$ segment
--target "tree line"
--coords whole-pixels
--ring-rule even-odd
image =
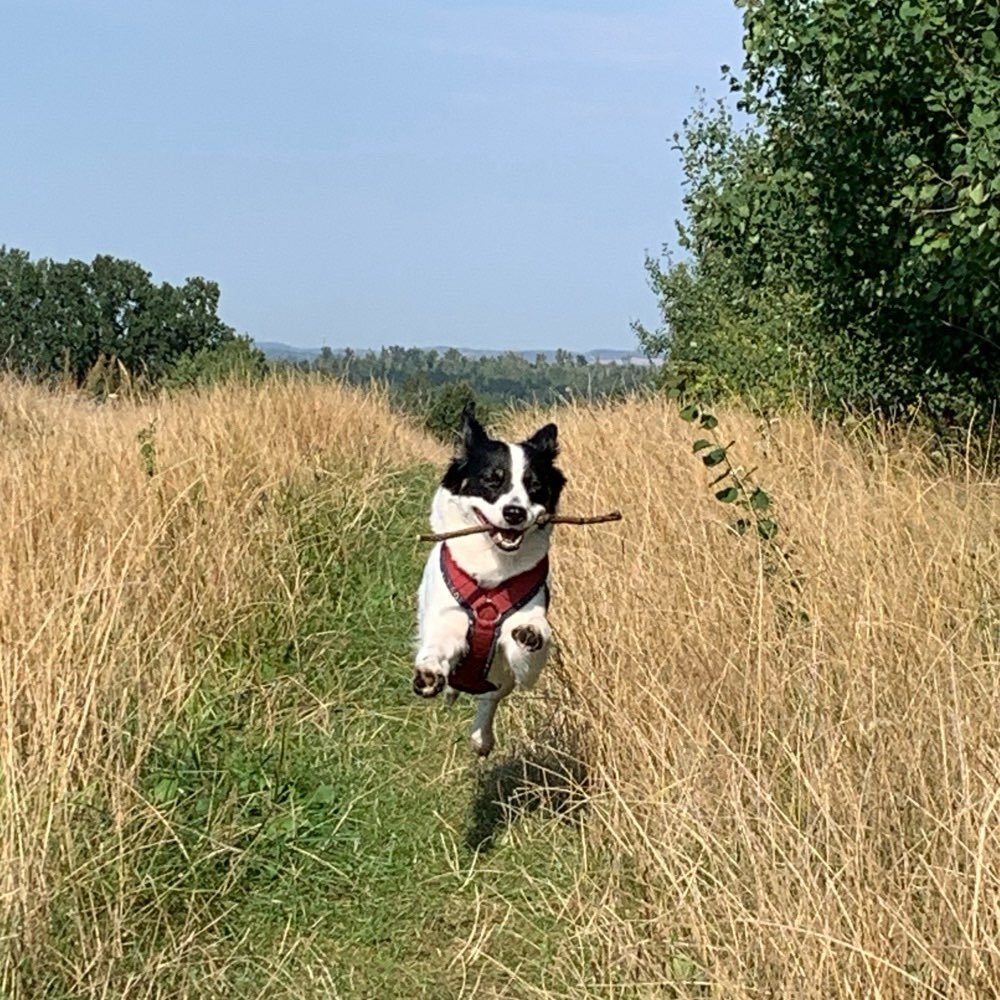
[[[151,274],[135,262],[100,254],[90,262],[33,260],[26,251],[0,247],[0,369],[31,379],[83,386],[100,395],[116,390],[123,380],[149,388],[207,384],[230,376],[259,377],[271,367],[286,374],[305,371],[363,386],[374,381],[386,386],[397,404],[421,417],[433,431],[441,433],[470,397],[487,410],[518,403],[550,404],[571,399],[595,399],[632,392],[648,380],[648,370],[634,365],[598,364],[564,350],[530,360],[512,352],[495,356],[470,357],[455,349],[436,351],[393,346],[372,352],[323,350],[311,363],[266,362],[263,354],[218,317],[219,286],[206,278],[192,277],[179,286],[153,282]]]
[[[351,350],[336,352],[326,348],[307,366],[310,370],[336,376],[354,384],[363,385],[375,381],[385,384],[395,393],[407,400],[429,400],[442,386],[464,381],[484,402],[497,404],[514,402],[550,404],[573,399],[586,400],[626,394],[648,382],[649,370],[639,365],[595,362],[582,355],[559,349],[550,356],[540,352],[532,359],[511,351],[490,355],[468,355],[454,348],[443,350],[389,346],[378,351],[362,352]]]
[[[0,369],[38,380],[60,379],[79,385],[99,372],[107,379],[109,370],[126,371],[130,377],[153,385],[194,372],[217,358],[242,359],[252,367],[262,365],[263,357],[218,316],[219,286],[203,277],[188,278],[183,285],[155,284],[150,273],[134,262],[105,255],[96,256],[91,262],[34,260],[23,250],[0,247]]]
[[[468,355],[454,348],[439,350],[388,346],[378,351],[332,350],[327,347],[311,362],[285,363],[287,367],[333,377],[355,385],[381,384],[388,389],[392,402],[421,421],[428,430],[450,444],[466,403],[474,401],[481,415],[488,420],[503,408],[527,404],[552,405],[576,401],[590,401],[620,398],[652,385],[652,368],[626,363],[598,363],[582,355],[559,349],[550,356],[539,352],[532,360],[514,351],[491,355]]]

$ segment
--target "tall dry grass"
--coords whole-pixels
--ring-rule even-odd
[[[691,450],[694,431],[668,402],[637,402],[611,409],[580,409],[556,413],[569,480],[564,507],[580,513],[621,507],[626,519],[620,526],[558,529],[553,620],[563,649],[563,681],[574,692],[573,720],[588,748],[587,840],[594,860],[580,880],[573,934],[560,951],[566,995],[764,997],[989,997],[1000,993],[1000,484],[960,460],[934,465],[916,435],[850,437],[800,415],[761,426],[744,412],[720,412],[720,433],[774,496],[783,545],[801,586],[749,536],[739,538],[725,526],[731,510],[713,498],[707,471]]]
[[[470,947],[454,952],[448,974],[475,984],[476,962],[506,963],[518,998],[987,997],[1000,993],[1000,683],[1000,487],[962,461],[933,462],[917,437],[855,439],[799,416],[761,427],[743,412],[720,413],[721,430],[775,498],[781,540],[800,585],[750,538],[733,536],[674,406],[654,401],[558,412],[570,511],[625,510],[622,525],[557,529],[553,618],[563,652],[541,701],[511,699],[503,725],[530,724],[555,699],[583,749],[587,772],[581,865],[574,889],[507,899],[485,856],[462,879],[482,876],[482,904],[468,920]],[[137,958],[129,922],[154,906],[133,883],[129,824],[139,812],[155,825],[156,804],[142,800],[136,781],[145,750],[185,703],[220,644],[278,594],[296,606],[291,537],[280,498],[304,480],[351,516],[390,494],[399,470],[443,453],[400,423],[378,397],[314,383],[226,389],[151,403],[99,405],[6,382],[0,384],[0,898],[0,995],[28,997],[24,967],[61,939],[60,982],[74,995],[157,996],[157,972],[193,956],[225,978],[226,955],[205,954],[197,921],[172,920],[163,953]],[[94,811],[123,834],[119,846],[88,852],[86,833]],[[524,940],[524,971],[509,955],[485,957],[500,934]],[[544,838],[544,828],[527,825],[509,836]],[[332,981],[315,989],[316,996],[342,996]],[[555,927],[569,930],[560,941],[541,941]]]
[[[139,886],[123,891],[120,882],[134,847],[123,834],[119,849],[96,859],[81,835],[95,813],[122,831],[137,809],[156,810],[139,799],[134,778],[150,742],[189,696],[213,651],[266,599],[285,592],[292,603],[295,581],[282,575],[289,538],[279,500],[301,478],[349,512],[360,512],[401,467],[438,453],[421,437],[405,429],[379,397],[331,385],[275,382],[262,388],[232,387],[155,402],[100,405],[71,395],[55,395],[11,381],[0,381],[0,824],[0,995],[24,995],[25,964],[40,960],[56,935],[74,942],[62,980],[101,996],[102,974],[125,949]],[[139,994],[155,979],[155,955],[153,969],[135,969]],[[198,942],[178,940],[170,943],[176,962]]]

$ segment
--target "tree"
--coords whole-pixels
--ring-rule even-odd
[[[475,393],[466,381],[449,383],[441,388],[432,400],[425,419],[425,427],[443,442],[449,444],[454,444],[461,427],[461,416],[466,406],[476,403]]]
[[[664,331],[639,333],[644,345],[726,388],[747,389],[754,364],[769,387],[810,381],[826,402],[869,404],[887,411],[921,401],[944,416],[964,416],[998,396],[1000,377],[1000,55],[997,42],[998,5],[987,0],[904,0],[900,5],[846,0],[744,0],[744,77],[732,81],[753,126],[739,134],[723,109],[699,109],[687,121],[680,141],[687,181],[681,243],[690,261],[647,264],[664,315]]]
[[[181,358],[216,349],[235,338],[235,332],[218,318],[219,288],[215,283],[199,277],[190,278],[180,287],[153,284],[151,275],[136,263],[100,254],[89,264],[74,259],[62,264],[45,258],[33,263],[25,251],[0,247],[0,361],[6,368],[31,377],[66,375],[81,385],[92,368],[103,360],[117,362],[133,374],[154,383],[161,380]]]
[[[264,354],[246,337],[236,336],[215,346],[201,347],[192,354],[186,353],[180,356],[160,383],[167,388],[203,388],[223,381],[257,382],[267,374],[267,364]]]

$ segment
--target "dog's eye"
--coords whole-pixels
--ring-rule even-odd
[[[503,483],[503,474],[497,470],[493,470],[485,475],[483,480],[486,486],[490,488],[499,488]]]
[[[540,502],[544,491],[540,480],[534,475],[529,473],[524,476],[524,486],[529,498],[534,502]]]

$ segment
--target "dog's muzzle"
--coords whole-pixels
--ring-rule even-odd
[[[519,548],[530,525],[523,527],[500,527],[493,524],[478,508],[474,508],[474,512],[482,524],[491,528],[488,534],[494,545],[506,552],[513,552]],[[527,511],[517,506],[508,506],[503,509],[504,518],[509,523],[513,522],[523,523],[527,517]],[[509,516],[510,512],[514,514],[513,518]]]

